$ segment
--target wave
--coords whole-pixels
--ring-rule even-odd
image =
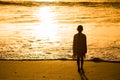
[[[25,6],[31,6],[29,7],[34,6],[41,6],[45,5],[50,6],[82,6],[95,7],[109,7],[120,8],[119,3],[120,5],[120,2],[43,2],[29,1],[16,1],[18,2],[10,1],[0,1],[0,5],[12,5]]]

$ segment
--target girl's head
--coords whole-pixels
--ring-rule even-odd
[[[83,30],[83,26],[82,25],[78,25],[78,28],[77,29],[80,34]]]

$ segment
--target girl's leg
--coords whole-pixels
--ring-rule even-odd
[[[78,72],[80,72],[80,58],[77,58],[77,62]]]
[[[83,67],[84,61],[83,57],[81,57],[81,70],[83,70]]]

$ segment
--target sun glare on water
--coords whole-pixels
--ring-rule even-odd
[[[56,0],[35,0],[33,1],[43,2],[47,2],[58,1]]]
[[[35,13],[38,18],[39,22],[40,20],[39,24],[39,26],[38,24],[35,28],[34,26],[34,31],[36,38],[49,39],[50,41],[54,41],[56,39],[57,29],[58,28],[54,22],[54,19],[53,19],[56,14],[53,12],[52,12],[50,7],[43,7],[39,8],[36,12],[37,13]]]

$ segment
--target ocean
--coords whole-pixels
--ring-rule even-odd
[[[73,35],[77,33],[77,29],[76,31],[78,25],[83,25],[84,30],[83,31],[84,35],[85,33],[87,37],[87,43],[88,51],[86,56],[86,60],[88,60],[94,58],[99,58],[104,60],[113,61],[120,61],[120,6],[120,2],[45,2],[25,1],[20,2],[4,1],[0,1],[0,59],[4,59],[21,60],[25,59],[28,60],[44,60],[48,59],[52,60],[57,59],[72,59],[72,54]]]

